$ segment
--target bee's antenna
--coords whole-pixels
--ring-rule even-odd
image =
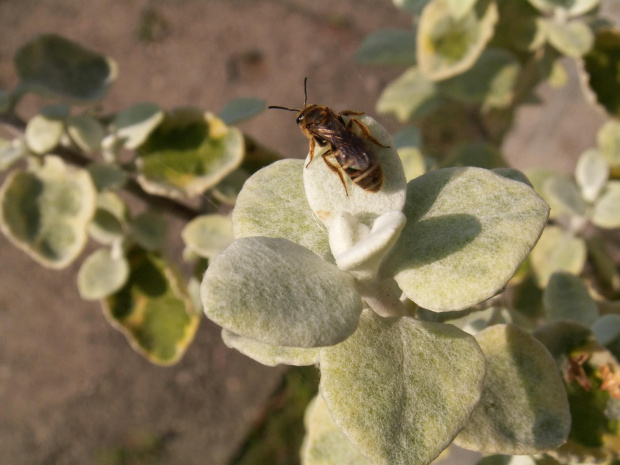
[[[295,109],[293,109],[280,106],[268,106],[268,109],[280,109],[284,110],[291,111],[299,112],[301,110]]]
[[[305,77],[304,80],[304,93],[305,97],[304,102],[304,107],[306,106],[307,102],[307,77]]]

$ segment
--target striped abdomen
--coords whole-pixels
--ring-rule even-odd
[[[363,189],[372,192],[378,192],[382,187],[384,180],[383,172],[380,164],[378,162],[375,164],[370,166],[364,170],[359,170],[352,167],[346,168],[344,170],[354,183]]]

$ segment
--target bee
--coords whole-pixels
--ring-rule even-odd
[[[269,106],[268,109],[279,109],[298,112],[296,122],[302,131],[310,141],[309,147],[310,159],[306,167],[312,162],[316,146],[323,147],[329,146],[328,150],[323,153],[322,157],[327,166],[338,175],[344,187],[347,197],[348,192],[342,171],[344,171],[353,182],[363,189],[370,192],[378,192],[382,187],[384,180],[382,167],[375,153],[368,148],[363,138],[352,131],[354,124],[360,129],[364,137],[376,145],[383,148],[389,148],[376,140],[365,125],[355,117],[364,114],[347,110],[340,113],[336,113],[328,107],[314,104],[307,104],[307,78],[304,78],[304,91],[305,97],[303,109],[295,109],[279,106]],[[348,116],[349,120],[346,124],[343,116]]]

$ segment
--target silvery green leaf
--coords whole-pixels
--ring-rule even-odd
[[[91,237],[98,242],[105,245],[111,245],[116,241],[120,240],[124,235],[126,225],[129,219],[129,212],[126,204],[116,193],[105,191],[97,194],[97,208],[94,216],[88,226],[88,232]]]
[[[355,54],[356,61],[363,64],[378,65],[399,65],[410,66],[415,64],[416,58],[416,36],[414,31],[395,29],[387,29],[374,32],[366,36],[362,44]]]
[[[608,229],[612,229],[620,227],[620,181],[609,181],[606,185],[596,202],[592,213],[591,222],[602,228]]]
[[[548,14],[554,13],[557,10],[561,10],[570,16],[578,16],[587,13],[599,5],[601,0],[528,0],[530,4],[531,4],[543,13]]]
[[[605,346],[610,344],[620,336],[620,315],[616,314],[608,314],[600,317],[592,324],[591,328],[596,337],[597,340],[600,344]]]
[[[14,56],[14,60],[20,80],[20,88],[50,97],[56,97],[84,103],[95,101],[104,97],[109,87],[116,79],[118,73],[116,63],[109,58],[87,49],[76,43],[55,34],[43,34],[35,38],[21,47]]]
[[[326,227],[317,219],[307,202],[303,182],[304,161],[288,159],[276,162],[256,172],[244,185],[238,197],[232,216],[234,238],[261,236],[287,239],[309,249],[324,259],[333,262]]]
[[[168,230],[168,223],[163,215],[154,211],[147,211],[134,218],[131,225],[133,236],[137,243],[141,245],[145,249],[150,251],[161,250],[165,243]]]
[[[154,103],[139,103],[117,113],[112,126],[118,138],[122,140],[125,147],[132,150],[137,148],[144,143],[149,136],[165,118],[165,114],[164,110]]]
[[[547,220],[548,207],[528,185],[483,169],[470,167],[435,170],[409,182],[405,212],[408,221],[399,240],[382,266],[380,275],[386,277],[393,276],[408,297],[422,307],[438,312],[464,309],[494,295],[504,287],[535,244]]]
[[[604,124],[597,134],[597,142],[602,154],[612,169],[616,170],[620,168],[620,122],[615,120],[610,120]]]
[[[444,450],[467,422],[481,395],[485,371],[484,357],[474,338],[451,325],[424,322],[411,318],[383,318],[365,310],[356,333],[341,344],[321,350],[321,376],[320,391],[328,406],[335,423],[346,435],[358,450],[374,465],[415,464],[428,464]]]
[[[406,195],[406,181],[401,161],[397,152],[393,147],[394,143],[385,129],[373,119],[367,116],[360,116],[359,121],[366,126],[375,139],[388,148],[382,148],[367,140],[367,144],[378,159],[383,171],[384,181],[383,185],[378,192],[367,191],[353,183],[346,173],[341,173],[346,183],[346,190],[338,175],[326,163],[338,163],[334,160],[324,160],[323,155],[325,149],[316,148],[314,158],[310,163],[309,155],[306,161],[306,167],[303,171],[303,182],[306,197],[311,208],[319,219],[328,227],[335,216],[338,212],[345,211],[353,215],[357,220],[370,226],[375,219],[385,213],[403,209]],[[357,130],[357,125],[353,125],[354,131]]]
[[[10,141],[0,138],[0,172],[10,168],[11,166],[22,158],[28,153],[28,149],[23,139],[14,139]]]
[[[256,361],[267,366],[274,366],[282,364],[297,366],[305,366],[314,365],[319,362],[319,358],[320,348],[306,348],[277,346],[261,343],[238,335],[223,328],[222,333],[222,338],[224,342],[229,348],[233,348]]]
[[[129,264],[123,255],[115,256],[109,249],[99,249],[89,256],[84,262],[80,268],[77,278],[78,289],[81,297],[88,300],[96,300],[104,298],[116,292],[124,285],[128,278],[129,274]]]
[[[585,241],[581,238],[568,231],[563,231],[560,227],[554,226],[547,226],[543,232],[538,243],[532,252],[530,257],[532,269],[538,285],[543,288],[546,287],[552,274],[558,271],[565,271],[576,275],[580,274],[585,264],[587,251]]]
[[[570,273],[560,271],[552,274],[546,287],[544,292],[543,301],[550,320],[572,320],[583,324],[589,327],[598,317],[598,308],[596,303],[589,293],[586,284],[578,277]]]
[[[607,162],[600,151],[595,149],[591,149],[584,152],[578,160],[575,172],[575,178],[581,190],[583,198],[588,202],[593,202],[598,196],[605,185],[609,177],[609,166]]]
[[[106,134],[105,129],[101,123],[91,116],[85,113],[80,115],[70,117],[67,122],[67,131],[73,140],[80,149],[88,153],[97,152],[101,150],[101,142]]]
[[[458,446],[484,453],[501,453],[519,455],[532,454],[556,448],[565,442],[570,431],[571,417],[565,389],[554,360],[543,344],[521,328],[513,325],[494,325],[477,334],[476,339],[484,354],[486,362],[486,375],[482,396],[467,425],[458,435],[455,441]]]
[[[377,102],[376,107],[377,112],[382,114],[391,113],[402,123],[414,118],[421,118],[427,115],[437,108],[442,101],[437,91],[435,84],[421,73],[417,67],[411,67],[404,72],[401,76],[387,86],[383,91]]]
[[[325,261],[309,250],[285,239],[261,237],[249,237],[235,240],[226,250],[217,255],[210,264],[203,278],[201,292],[205,315],[226,329],[246,338],[270,345],[293,347],[318,347],[336,344],[350,336],[356,329],[362,308],[362,301],[355,288],[353,277]]]
[[[573,180],[563,175],[557,174],[546,179],[542,187],[541,195],[551,208],[550,217],[555,218],[566,215],[577,216],[582,217],[586,215],[586,205],[577,186]]]
[[[229,101],[219,113],[218,116],[228,125],[233,125],[243,121],[249,119],[265,110],[267,106],[265,100],[256,98],[241,97]]]
[[[448,6],[450,10],[450,14],[456,19],[461,19],[465,16],[471,11],[475,4],[479,0],[447,0]]]
[[[64,119],[50,117],[43,114],[38,114],[28,121],[25,132],[25,139],[28,146],[32,151],[38,154],[43,154],[49,152],[57,146],[64,131]]]
[[[128,179],[127,173],[118,166],[111,163],[101,164],[103,163],[91,163],[87,168],[88,171],[98,191],[113,190],[123,187]]]
[[[351,443],[344,433],[335,425],[327,405],[321,396],[317,395],[308,406],[305,417],[306,434],[301,453],[303,465],[372,465]]]
[[[587,53],[592,47],[594,43],[594,34],[588,25],[584,22],[576,20],[567,23],[563,23],[553,20],[541,19],[541,25],[544,33],[549,43],[561,53],[570,57],[580,57]]]
[[[233,242],[231,217],[218,214],[200,215],[190,221],[183,229],[181,233],[182,238],[185,244],[202,257],[211,259]]]

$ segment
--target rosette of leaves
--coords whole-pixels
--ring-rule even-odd
[[[532,253],[531,262],[534,274],[540,286],[545,287],[551,275],[557,271],[566,271],[575,274],[580,274],[585,264],[587,253],[592,255],[596,267],[608,281],[614,279],[615,268],[610,262],[609,254],[604,251],[605,244],[596,238],[586,241],[582,236],[582,232],[588,223],[603,229],[614,229],[620,227],[620,182],[610,179],[610,167],[607,160],[613,156],[613,126],[606,126],[599,132],[600,148],[586,150],[579,158],[575,172],[575,179],[547,170],[531,170],[530,175],[535,188],[551,207],[550,218],[558,221],[559,225],[547,227],[539,243]]]
[[[319,148],[306,168],[302,160],[282,160],[255,173],[243,187],[232,215],[234,242],[211,261],[200,288],[205,315],[223,327],[224,342],[264,364],[319,365],[321,370],[320,399],[308,415],[309,432],[304,449],[306,463],[341,464],[345,453],[350,463],[392,464],[430,463],[469,422],[486,390],[496,393],[493,401],[514,414],[489,418],[485,409],[476,413],[503,444],[511,442],[498,431],[513,431],[522,449],[531,452],[558,446],[564,440],[568,422],[562,384],[540,375],[550,359],[546,351],[523,342],[532,338],[516,329],[504,329],[488,343],[488,357],[498,352],[498,372],[509,366],[523,390],[496,388],[496,379],[485,385],[485,374],[495,366],[485,363],[486,346],[454,326],[414,318],[411,301],[436,312],[463,309],[499,293],[534,245],[547,219],[548,207],[527,184],[495,172],[477,168],[450,168],[430,172],[407,182],[396,150],[372,146],[386,178],[379,193],[364,191],[345,177],[346,191],[337,175],[325,163]],[[543,391],[557,400],[521,415],[516,398],[534,393],[543,399]],[[394,146],[387,132],[370,117],[360,118],[382,145]],[[525,433],[542,418],[556,426],[535,441]],[[510,360],[533,356],[537,363],[526,365]],[[467,446],[484,451],[486,446],[471,440]],[[505,342],[515,336],[521,343]]]
[[[244,140],[240,130],[228,126],[220,119],[212,114],[189,108],[183,108],[166,113],[165,117],[139,146],[137,153],[138,181],[147,192],[175,198],[186,198],[196,196],[213,187],[234,170],[241,163],[244,153]]]

